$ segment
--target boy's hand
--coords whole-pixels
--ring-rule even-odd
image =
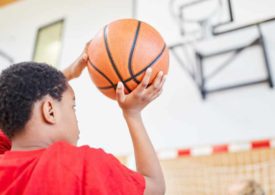
[[[166,76],[162,73],[164,72],[160,71],[150,86],[148,86],[152,72],[152,68],[148,68],[146,72],[144,77],[142,81],[130,94],[126,95],[125,95],[124,91],[124,87],[122,83],[120,82],[118,83],[116,92],[117,96],[117,99],[118,103],[122,110],[124,115],[131,116],[139,115],[142,109],[148,105],[149,103],[155,99],[161,94],[164,82],[165,82]]]
[[[63,72],[68,81],[72,79],[76,78],[80,76],[83,70],[87,65],[88,61],[88,57],[87,50],[90,42],[88,42],[85,47],[82,53],[70,66],[66,68]]]

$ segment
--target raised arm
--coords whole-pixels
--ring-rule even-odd
[[[165,77],[162,72],[159,73],[151,86],[148,87],[149,82],[151,75],[151,69],[148,69],[140,85],[133,91],[127,95],[124,94],[124,88],[121,82],[117,87],[117,100],[123,112],[124,117],[127,123],[129,129],[133,144],[135,155],[137,171],[142,174],[145,178],[146,182],[145,195],[163,195],[165,192],[165,183],[163,175],[160,164],[153,146],[147,133],[142,120],[141,112],[147,105],[161,94],[162,89],[165,79]]]
[[[90,42],[88,42],[85,47],[83,51],[79,57],[69,66],[63,70],[63,73],[67,79],[69,81],[80,76],[83,70],[87,65],[88,61],[87,49]]]

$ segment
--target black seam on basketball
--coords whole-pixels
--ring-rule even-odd
[[[116,86],[105,74],[96,67],[96,65],[91,62],[89,58],[88,62],[90,66],[91,64],[91,68],[92,67],[101,75],[111,84],[111,87],[109,88],[114,88],[112,89],[116,90]],[[102,87],[98,87],[99,89]]]
[[[123,80],[123,79],[117,68],[117,67],[113,59],[108,43],[107,38],[108,34],[107,36],[107,26],[105,26],[104,29],[104,41],[108,56],[112,66],[115,71],[116,75],[118,76],[120,80],[124,85],[127,91],[130,92],[131,92],[130,88],[127,85]]]
[[[137,77],[146,71],[147,69],[148,68],[154,65],[157,60],[161,57],[164,52],[166,48],[166,44],[165,43],[161,51],[155,59],[144,68],[136,74],[135,73],[134,77]],[[112,86],[106,86],[104,87],[97,87],[101,90],[106,90],[114,87]],[[131,79],[132,81],[132,77],[129,78],[123,81],[123,83],[126,83],[130,81]],[[138,81],[139,83],[141,82],[139,81]]]
[[[140,72],[135,75],[135,77],[136,77],[143,73],[144,72],[150,67],[154,64],[156,64],[154,63],[158,61],[158,60],[162,55],[166,47],[166,45],[165,43],[161,51],[154,60],[150,63],[148,64],[150,65],[145,66]]]
[[[131,48],[131,49],[128,61],[128,68],[131,78],[132,79],[138,84],[139,82],[134,75],[132,67],[132,62],[134,51],[136,44],[140,29],[141,23],[139,20],[138,23],[134,38]]]

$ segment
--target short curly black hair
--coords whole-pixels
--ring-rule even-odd
[[[62,72],[49,65],[44,63],[28,62],[24,62],[15,64],[2,71],[0,78],[0,127],[7,136],[11,138],[18,132],[23,129],[26,124],[30,118],[33,106],[35,102],[43,98],[44,96],[49,95],[55,99],[59,101],[62,99],[62,94],[68,87],[66,79]]]

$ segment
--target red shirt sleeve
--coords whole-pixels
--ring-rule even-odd
[[[129,169],[120,163],[113,155],[105,153],[102,149],[94,149],[87,147],[85,147],[86,150],[84,167],[85,171],[85,192],[88,194],[107,194],[105,195],[114,194],[140,195],[144,194],[145,186],[145,181],[144,177],[140,174],[136,172]]]
[[[4,133],[0,130],[0,154],[2,154],[11,149],[11,143],[10,141]]]

